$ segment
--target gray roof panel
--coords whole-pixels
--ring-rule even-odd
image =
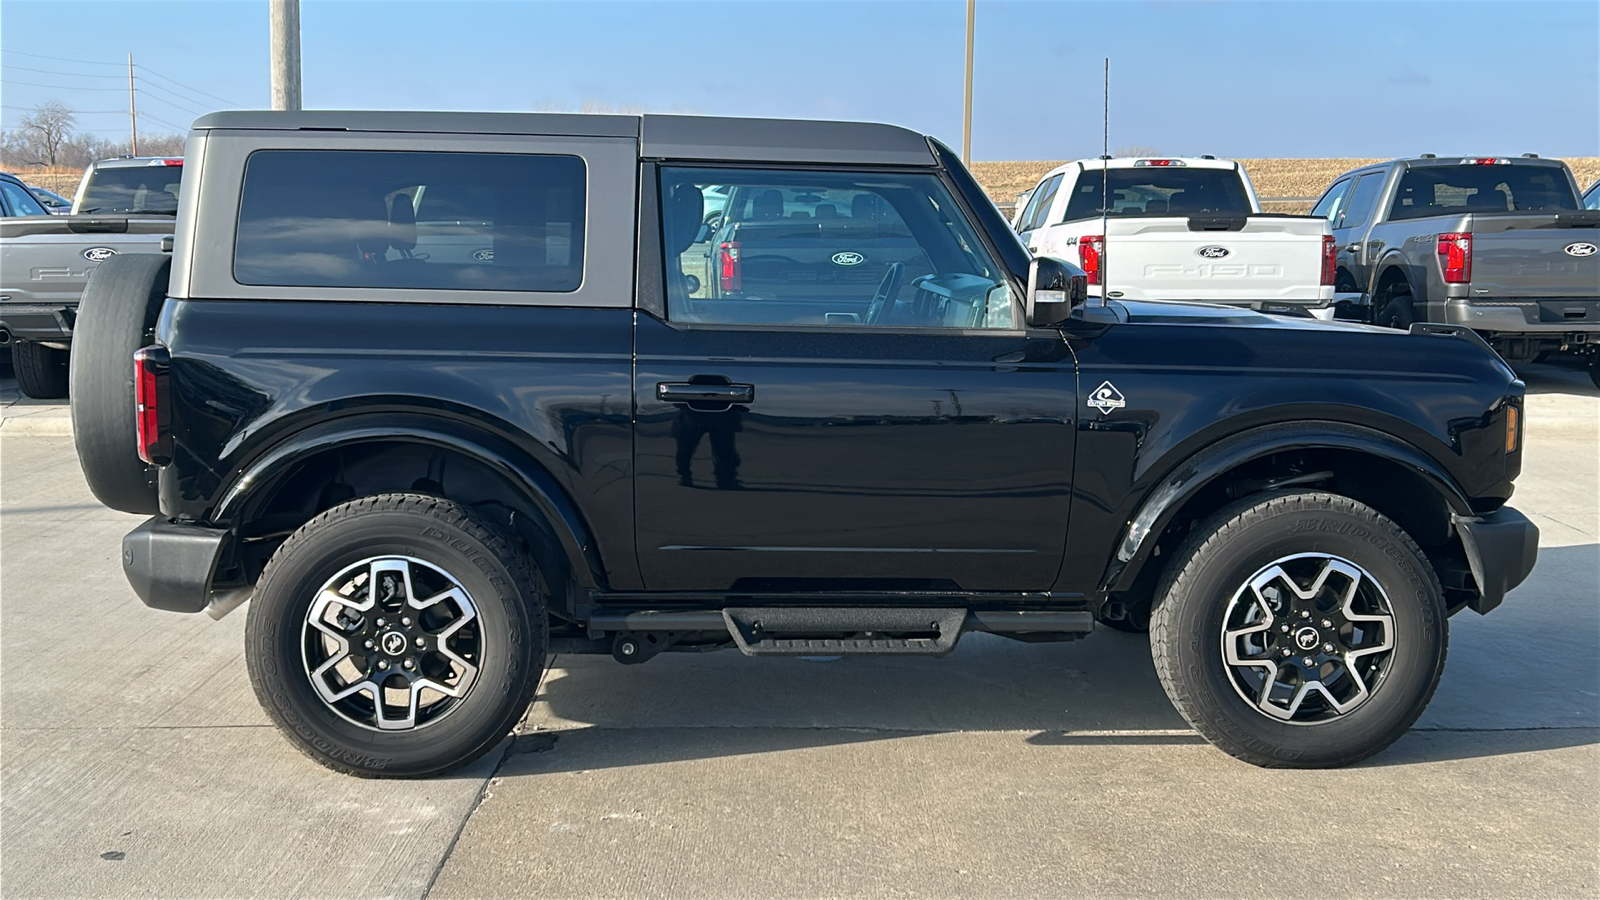
[[[208,114],[196,120],[191,127],[198,130],[225,129],[256,130],[343,130],[357,132],[490,134],[601,137],[638,137],[639,116],[578,114],[315,110],[311,111],[233,111]]]
[[[874,123],[658,115],[646,114],[643,118],[641,155],[648,158],[719,161],[830,163],[920,166],[934,166],[937,162],[924,136],[899,127]]]

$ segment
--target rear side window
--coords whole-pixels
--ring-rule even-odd
[[[1482,213],[1578,210],[1577,199],[1562,170],[1553,167],[1518,165],[1432,165],[1409,168],[1403,176],[1389,215],[1389,219],[1409,219],[1456,213]]]
[[[234,277],[246,285],[547,292],[571,292],[582,283],[587,168],[577,156],[483,153],[271,150],[252,153],[246,165],[235,250]]]
[[[1055,198],[1064,179],[1064,173],[1054,176],[1039,187],[1028,205],[1029,212],[1020,224],[1019,231],[1030,231],[1044,224],[1044,220],[1053,204]]]
[[[25,189],[19,185],[7,180],[0,180],[0,193],[4,194],[9,215],[18,216],[48,215],[42,204]]]
[[[1230,169],[1170,167],[1113,168],[1103,175],[1100,171],[1087,171],[1079,178],[1069,202],[1063,221],[1101,217],[1178,216],[1202,214],[1249,215],[1252,210],[1239,173]],[[1102,211],[1102,179],[1111,199],[1109,206]]]
[[[90,176],[81,204],[81,213],[128,214],[153,214],[176,215],[183,168],[181,164],[162,164],[153,165],[101,167],[95,170]]]

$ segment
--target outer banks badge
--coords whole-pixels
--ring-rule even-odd
[[[1088,400],[1088,405],[1099,410],[1102,415],[1108,415],[1112,410],[1126,407],[1126,399],[1111,382],[1105,381],[1092,392]]]

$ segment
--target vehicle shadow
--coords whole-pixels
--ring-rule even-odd
[[[526,721],[530,729],[515,750],[553,750],[508,766],[513,771],[571,771],[835,745],[945,732],[1017,732],[1018,742],[1040,747],[1189,745],[1206,743],[1176,712],[1156,678],[1145,637],[1101,629],[1084,641],[1030,646],[989,635],[968,635],[948,658],[848,657],[822,660],[746,658],[730,650],[707,654],[663,654],[641,666],[623,666],[606,657],[557,658]],[[1546,549],[1533,577],[1487,618],[1465,611],[1453,620],[1450,660],[1436,696],[1415,729],[1397,744],[1361,765],[1384,767],[1588,745],[1600,739],[1600,613],[1592,593],[1600,578],[1600,546],[1592,545]],[[653,738],[599,759],[586,754],[563,755],[548,731],[586,728],[649,729]],[[1514,649],[1536,646],[1570,662],[1557,680]]]
[[[1564,394],[1589,397],[1600,397],[1600,389],[1595,386],[1588,373],[1585,358],[1574,354],[1553,354],[1541,363],[1525,363],[1514,366],[1516,373],[1525,383],[1529,394]]]

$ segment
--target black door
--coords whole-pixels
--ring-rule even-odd
[[[668,265],[668,322],[641,312],[636,333],[635,497],[639,563],[650,590],[1046,590],[1056,578],[1065,542],[1074,435],[1075,377],[1071,352],[1055,332],[1029,332],[1019,327],[1009,287],[935,175],[663,169],[662,190]],[[738,231],[741,260],[784,254],[787,264],[751,270],[713,266],[718,284],[697,283],[689,268]],[[763,245],[762,226],[739,230],[737,219],[782,208],[786,221],[779,250]],[[705,185],[734,185],[719,227],[706,230],[699,192]],[[871,278],[826,270],[830,266],[871,271]],[[740,195],[766,199],[738,209]]]

